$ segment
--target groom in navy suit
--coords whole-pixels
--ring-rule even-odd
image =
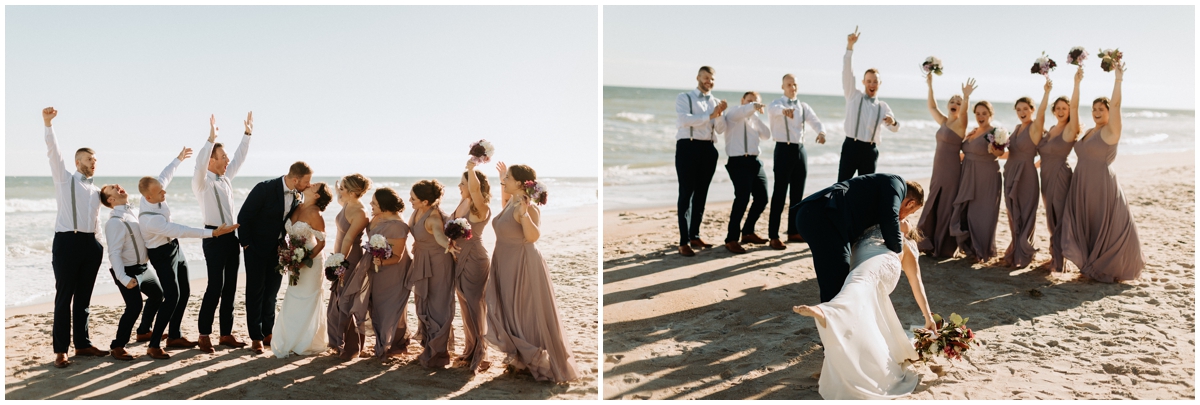
[[[284,236],[285,220],[300,203],[301,192],[309,187],[312,176],[312,168],[307,164],[299,160],[291,166],[287,175],[258,183],[252,190],[239,211],[237,219],[239,224],[238,237],[244,251],[246,271],[246,306],[248,331],[252,341],[251,351],[262,354],[264,345],[270,346],[278,292],[282,281],[282,275],[275,269],[278,262],[278,248]]]
[[[819,286],[821,302],[829,302],[837,295],[850,271],[851,248],[856,239],[872,226],[878,225],[889,250],[900,254],[902,243],[900,222],[923,205],[924,193],[921,185],[912,181],[905,182],[901,177],[891,174],[878,173],[855,177],[835,184],[811,195],[797,204],[791,211],[799,213],[793,218],[789,218],[802,237],[808,242],[813,258],[814,268]]]

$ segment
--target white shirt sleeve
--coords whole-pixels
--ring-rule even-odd
[[[166,189],[172,179],[175,172],[180,163],[183,162],[176,158],[162,171],[157,179],[160,183],[163,189]]]
[[[696,114],[689,103],[688,93],[682,93],[677,96],[676,104],[677,120],[677,128],[698,127],[703,127],[710,124],[709,114],[702,111]]]
[[[716,140],[715,134],[722,134],[726,133],[727,129],[727,123],[725,119],[726,114],[721,114],[723,115],[713,119],[713,128],[714,136],[712,136],[712,140]]]
[[[817,114],[815,112],[807,103],[802,103],[805,115],[805,120],[809,126],[811,128],[819,133],[825,133],[825,129]]]
[[[195,171],[192,180],[192,186],[194,193],[198,194],[208,189],[207,172],[207,168],[211,158],[212,151],[214,147],[214,142],[206,142],[205,144],[197,154]]]
[[[52,177],[55,183],[60,183],[69,180],[72,174],[61,154],[57,144],[56,136],[51,126],[45,127],[45,139],[48,149],[48,155],[51,168]]]
[[[843,75],[842,73],[844,95],[849,103],[850,98],[857,90],[855,86],[856,79],[852,69],[852,60],[853,50],[847,50],[844,56],[843,65]]]
[[[105,223],[105,235],[108,246],[110,264],[120,284],[127,285],[132,278],[125,274],[125,265],[121,256],[124,251],[127,238],[129,237],[128,232],[121,220],[113,217]]]
[[[163,236],[169,238],[208,238],[212,236],[213,230],[200,228],[194,228],[179,224],[168,222],[165,217],[158,215],[144,215],[138,220],[145,240],[150,239],[151,235]]]
[[[896,120],[890,107],[886,102],[881,102],[883,109],[883,113],[885,117],[893,117],[893,124],[889,125],[885,123],[883,124],[886,128],[892,132],[897,132],[899,128],[899,122],[900,121]]]
[[[771,139],[771,132],[769,126],[763,122],[761,117],[755,115],[748,119],[750,119],[753,125],[752,126],[757,133],[759,139],[764,141]]]
[[[243,138],[238,148],[229,164],[225,175],[231,178],[235,177],[240,169],[240,167],[244,162],[247,155],[251,136],[247,135],[243,135]]]
[[[726,114],[724,115],[733,121],[738,121],[748,117],[754,113],[754,104],[743,104],[745,105],[740,105],[727,110]]]

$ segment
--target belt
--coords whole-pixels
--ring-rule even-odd
[[[713,143],[717,142],[714,140],[710,140],[692,139],[678,139],[678,141],[683,141],[698,142]]]
[[[855,138],[850,137],[846,137],[846,139],[854,141],[854,142],[867,144],[874,145],[877,143],[873,142],[862,141]]]
[[[63,231],[61,232],[56,232],[56,234],[62,234],[81,235],[95,235],[95,233],[91,232],[68,231]]]
[[[204,227],[205,229],[209,229],[213,230],[218,229],[218,226],[206,225]]]

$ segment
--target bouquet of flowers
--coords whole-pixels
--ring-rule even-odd
[[[444,234],[451,240],[460,239],[458,238],[468,239],[472,239],[472,228],[470,222],[465,218],[458,218],[447,222],[444,228]]]
[[[325,268],[325,275],[328,280],[333,281],[339,281],[340,285],[341,278],[348,269],[348,265],[343,254],[339,253],[335,253],[326,259]]]
[[[1037,58],[1031,69],[1031,74],[1040,74],[1044,76],[1047,76],[1049,72],[1056,68],[1056,63],[1043,52],[1041,57]]]
[[[1101,65],[1102,71],[1109,72],[1121,61],[1123,54],[1119,49],[1108,49],[1099,51],[1098,56],[1102,58]]]
[[[525,194],[529,197],[531,202],[540,205],[546,205],[548,197],[548,192],[543,184],[535,181],[530,180],[523,183],[523,189]]]
[[[306,267],[311,267],[313,263],[313,259],[311,256],[312,248],[308,246],[308,241],[305,236],[292,234],[288,234],[286,238],[282,241],[278,249],[279,262],[276,268],[280,273],[289,277],[290,285],[297,285],[299,276],[299,269]]]
[[[490,157],[494,155],[494,147],[490,142],[481,139],[481,140],[470,145],[469,155],[473,157],[471,159],[477,164],[482,164],[490,161]]]
[[[1003,150],[1009,142],[1009,134],[1007,130],[1001,127],[996,127],[988,134],[986,136],[989,142],[991,142],[993,147],[998,150]]]
[[[1077,46],[1072,48],[1069,52],[1067,60],[1069,64],[1080,66],[1082,66],[1082,62],[1089,56],[1085,49],[1081,46]]]
[[[377,234],[370,237],[370,239],[364,245],[365,252],[372,256],[381,260],[388,259],[393,255],[392,246],[383,235]],[[379,270],[379,266],[376,264],[374,268],[377,273]]]
[[[921,66],[923,70],[927,75],[931,72],[937,75],[942,75],[942,62],[939,58],[932,56],[928,56]]]
[[[935,356],[939,355],[950,360],[961,360],[961,354],[970,348],[972,343],[979,344],[974,341],[975,336],[972,330],[966,327],[965,324],[969,318],[963,318],[953,312],[948,323],[937,314],[933,315],[936,330],[919,329],[915,331],[914,347],[918,354],[918,361],[928,362]]]

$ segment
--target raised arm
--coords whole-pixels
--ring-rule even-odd
[[[48,156],[51,168],[52,179],[57,183],[66,181],[71,176],[71,172],[62,156],[57,143],[56,137],[51,124],[52,120],[56,117],[57,111],[52,107],[47,107],[42,110],[42,114],[45,126],[44,134],[48,149]]]
[[[335,244],[335,253],[341,253],[345,255],[353,249],[354,245],[361,242],[361,237],[360,235],[370,222],[363,208],[356,206],[357,207],[347,208],[346,216],[347,220],[350,224],[340,243]]]
[[[1052,82],[1048,77],[1044,86],[1044,94],[1035,114],[1035,118],[1032,123],[1029,132],[1031,139],[1035,145],[1039,144],[1043,135],[1044,131],[1045,113],[1048,102],[1048,98],[1052,88]]]
[[[208,167],[211,157],[218,131],[214,115],[210,115],[210,133],[203,147],[198,153],[195,170],[192,180],[192,187],[195,192],[200,192],[206,190],[208,185],[207,178]]]
[[[507,167],[504,162],[498,161],[496,165],[497,170],[499,174],[499,179],[504,179],[507,175]],[[510,198],[511,198],[511,194],[505,190],[505,189],[502,185],[500,188],[501,191],[502,207],[506,207]]]
[[[917,256],[915,243],[907,240],[904,244],[904,251],[901,258],[902,268],[908,280],[916,302],[925,320],[925,328],[928,329],[935,327],[924,288]]]
[[[245,130],[244,135],[240,144],[232,159],[229,163],[228,167],[226,171],[226,176],[232,178],[236,176],[247,155],[253,128],[253,123],[252,112],[250,112],[244,122],[245,124]]]
[[[190,148],[184,147],[183,149],[176,158],[172,160],[156,179],[165,190],[173,178],[173,176],[178,167],[182,162],[192,155],[192,151]]]
[[[940,125],[944,125],[947,119],[947,117],[939,109],[934,96],[934,92],[932,84],[933,76],[932,72],[925,75],[928,90],[927,93],[927,107],[934,120]]]
[[[158,215],[142,215],[138,221],[144,237],[148,237],[152,235],[158,235],[165,236],[169,238],[206,238],[218,236],[231,232],[239,227],[236,224],[231,226],[222,225],[216,230],[191,227],[176,223],[168,222],[165,217]]]
[[[1084,75],[1082,66],[1079,66],[1074,77],[1074,86],[1069,105],[1070,113],[1069,121],[1063,131],[1062,136],[1063,140],[1069,142],[1075,142],[1082,128],[1078,111],[1079,111],[1080,83]]]
[[[856,26],[855,32],[847,36],[847,47],[843,62],[843,73],[842,75],[844,95],[848,103],[850,98],[857,90],[855,77],[852,68],[852,64],[853,48],[859,37],[858,27]]]
[[[968,112],[970,104],[970,96],[977,87],[973,78],[969,78],[967,82],[962,87],[962,100],[957,114],[953,122],[949,127],[953,131],[961,138],[965,138],[966,134],[966,130],[968,123]]]
[[[1121,101],[1121,88],[1125,66],[1124,61],[1116,65],[1113,70],[1115,79],[1113,91],[1110,100],[1108,123],[1101,134],[1106,143],[1110,145],[1114,145],[1118,143],[1120,139],[1122,126]]]
[[[485,199],[481,190],[481,185],[479,180],[475,173],[475,169],[476,163],[472,160],[468,160],[467,167],[467,183],[468,191],[471,197],[471,202],[477,212],[481,214],[480,219],[487,218],[490,210],[489,201]]]

